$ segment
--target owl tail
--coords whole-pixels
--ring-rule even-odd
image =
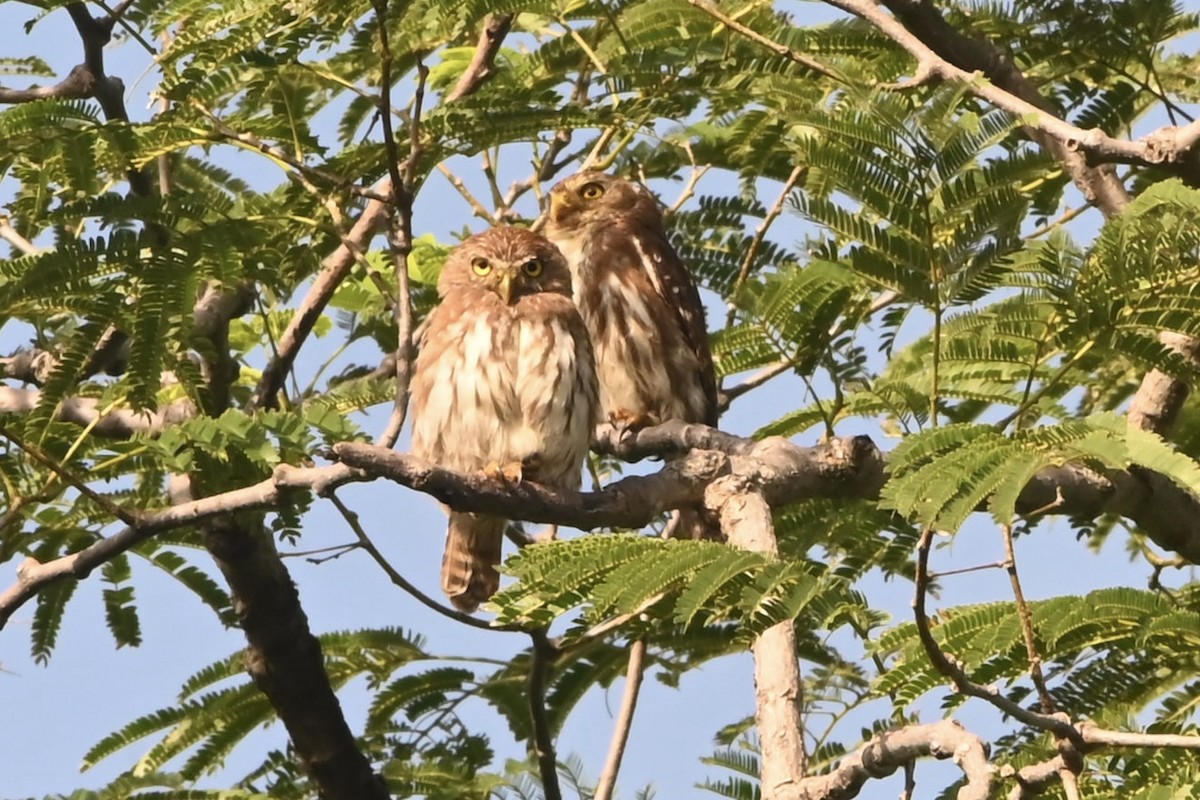
[[[689,508],[682,508],[677,511],[678,521],[671,535],[672,538],[724,542],[725,537],[720,528],[719,521],[699,509]]]
[[[498,590],[499,576],[495,566],[500,563],[504,529],[507,523],[505,519],[467,513],[450,512],[449,523],[441,573],[442,589],[456,608],[467,613],[474,612],[482,602],[486,601]]]

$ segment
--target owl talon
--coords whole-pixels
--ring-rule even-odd
[[[658,424],[659,420],[654,414],[642,411],[638,412],[620,408],[610,412],[608,418],[611,425],[622,435],[635,432],[644,428]]]
[[[493,461],[484,466],[482,470],[483,474],[490,479],[513,485],[519,485],[523,479],[523,467],[521,462],[509,462],[502,464]]]

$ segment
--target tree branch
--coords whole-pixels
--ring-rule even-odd
[[[807,756],[803,740],[804,725],[801,715],[803,692],[796,650],[794,623],[789,620],[771,626],[756,638],[751,647],[755,667],[756,721],[762,752],[761,780],[763,797],[769,799],[786,797],[803,784],[807,771]],[[771,510],[762,492],[751,482],[737,476],[725,476],[710,485],[705,494],[705,506],[720,518],[721,528],[732,546],[754,552],[777,554],[778,548],[774,533]]]
[[[1060,755],[1046,761],[1024,767],[1018,770],[1009,765],[1004,765],[1000,770],[1000,777],[1013,779],[1016,783],[1008,796],[1008,800],[1025,800],[1043,793],[1060,780],[1061,773],[1066,767],[1065,759]]]
[[[33,86],[26,89],[16,89],[0,87],[0,103],[9,104],[24,103],[53,98],[87,98],[92,96],[96,89],[97,83],[96,77],[86,65],[80,64],[72,68],[67,77],[55,84],[44,87]]]
[[[527,692],[532,724],[533,737],[530,743],[531,752],[537,762],[543,789],[544,800],[563,800],[558,780],[556,752],[551,728],[547,713],[545,693],[549,670],[557,655],[557,650],[542,630],[530,633],[533,643]]]
[[[587,530],[597,527],[640,527],[655,519],[663,509],[702,504],[705,486],[723,475],[740,475],[755,482],[772,508],[816,497],[875,498],[886,477],[883,457],[868,437],[837,439],[806,449],[779,438],[754,441],[698,425],[671,422],[619,437],[612,431],[598,431],[597,448],[633,461],[649,457],[675,457],[693,447],[701,448],[670,463],[653,475],[627,477],[592,494],[552,489],[527,481],[517,486],[491,481],[480,473],[469,475],[453,472],[417,458],[363,443],[341,443],[333,448],[344,464],[303,469],[283,465],[264,482],[164,511],[147,513],[137,529],[127,529],[80,552],[46,564],[44,575],[24,591],[18,605],[51,580],[86,576],[94,567],[153,534],[215,515],[268,506],[279,501],[283,489],[305,489],[319,496],[344,483],[382,476],[462,510],[540,523],[565,525]],[[1023,514],[1056,514],[1088,518],[1111,512],[1133,520],[1161,546],[1200,564],[1200,500],[1160,474],[1141,469],[1101,474],[1081,466],[1065,465],[1041,470],[1022,491],[1016,509]],[[15,410],[4,400],[14,395],[21,397],[23,410],[32,410],[28,392],[0,387],[0,411]],[[115,416],[118,424],[130,424],[141,419],[129,412],[113,412],[96,424],[99,429]],[[95,415],[95,401],[87,398],[67,402],[73,407],[87,405]],[[0,621],[13,610],[0,600]],[[86,557],[86,566],[73,562]]]
[[[645,640],[639,639],[631,644],[622,701],[614,726],[614,730],[604,767],[598,781],[593,800],[610,800],[613,793],[631,728],[644,673],[644,662],[647,646]]]
[[[842,74],[812,57],[798,52],[755,31],[722,12],[708,0],[687,0],[687,2],[717,20],[719,24],[740,35],[763,46],[778,55],[817,74],[844,85],[849,81]]]
[[[100,399],[87,397],[72,397],[62,401],[56,411],[55,419],[85,427],[92,426],[92,432],[97,435],[117,439],[127,439],[137,434],[157,434],[170,425],[179,423],[195,416],[196,408],[190,400],[180,400],[160,408],[154,413],[132,411],[128,409],[102,407]],[[23,414],[32,412],[40,402],[41,392],[35,389],[18,389],[0,386],[0,413]]]
[[[490,15],[484,22],[471,62],[452,90],[445,97],[445,102],[452,102],[472,94],[494,74],[495,58],[511,28],[513,18],[513,14]]]
[[[1069,123],[1052,113],[1034,87],[1022,97],[995,80],[992,74],[1002,69],[1010,71],[1010,80],[1015,81],[1020,74],[994,51],[980,64],[985,47],[959,34],[944,21],[933,6],[916,0],[886,0],[885,4],[896,16],[887,16],[872,0],[825,0],[830,4],[866,20],[916,58],[918,63],[915,81],[938,79],[962,82],[977,97],[1022,119],[1027,127],[1053,139],[1063,148],[1054,154],[1060,158],[1067,153],[1083,152],[1086,157],[1084,166],[1099,162],[1171,167],[1194,183],[1199,177],[1194,151],[1200,140],[1200,122],[1182,128],[1164,127],[1136,141],[1117,139],[1096,128],[1085,130]],[[1094,197],[1101,207],[1119,210],[1121,193]],[[973,71],[982,71],[988,82],[978,81]],[[923,36],[916,35],[909,25],[923,32]],[[958,59],[945,58],[951,51]]]
[[[210,552],[229,585],[238,619],[247,639],[246,670],[275,709],[288,732],[298,763],[313,781],[320,795],[331,800],[391,800],[386,784],[375,772],[349,727],[327,675],[320,643],[312,634],[296,588],[276,550],[271,533],[260,524],[226,515],[208,521],[201,526],[205,548]]]
[[[963,771],[967,781],[957,796],[960,800],[985,800],[990,796],[995,771],[988,760],[988,747],[981,738],[965,730],[957,721],[948,719],[928,725],[911,725],[877,735],[852,753],[842,758],[835,769],[826,774],[805,779],[802,783],[774,796],[779,800],[845,800],[856,797],[869,779],[886,777],[916,759],[930,756],[940,759],[952,759]],[[764,789],[764,798],[772,798]]]
[[[934,5],[918,0],[882,0],[904,27],[934,54],[962,70],[981,72],[995,87],[1042,112],[1040,118],[1062,125],[1058,133],[1035,126],[1026,129],[1029,135],[1060,162],[1091,204],[1095,204],[1107,218],[1119,213],[1129,202],[1129,194],[1110,166],[1093,167],[1079,150],[1083,149],[1096,159],[1108,144],[1140,154],[1147,163],[1166,163],[1195,185],[1200,179],[1200,164],[1194,152],[1200,135],[1200,123],[1194,122],[1183,128],[1166,127],[1154,132],[1135,143],[1113,140],[1098,131],[1083,131],[1053,118],[1051,105],[1011,61],[990,43],[967,37],[948,24]],[[1166,435],[1188,394],[1188,385],[1157,370],[1151,370],[1144,378],[1129,410],[1129,425]],[[1159,339],[1196,365],[1200,365],[1200,342],[1182,335],[1164,332]],[[857,0],[834,4],[857,13],[862,8],[882,19],[888,19]],[[918,54],[910,44],[897,40],[923,64],[930,63],[928,53]],[[883,31],[895,40],[894,29]]]
[[[74,553],[43,563],[29,557],[18,567],[16,583],[0,594],[0,630],[15,611],[47,585],[63,579],[83,580],[97,567],[158,533],[197,523],[234,512],[275,507],[282,501],[289,490],[307,490],[322,494],[344,483],[364,478],[352,470],[341,465],[319,468],[299,468],[285,465],[277,468],[272,478],[248,487],[170,507],[154,512],[142,512],[135,526],[129,526]]]
[[[371,539],[361,524],[358,514],[345,505],[335,492],[329,492],[329,499],[351,528],[358,540],[357,547],[363,549],[376,563],[396,586],[406,592],[423,605],[439,614],[453,620],[473,627],[490,630],[520,630],[506,626],[494,626],[463,612],[439,603],[405,578],[383,555]]]

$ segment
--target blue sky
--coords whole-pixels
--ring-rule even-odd
[[[98,786],[134,763],[144,748],[130,748],[80,776],[77,770],[84,752],[104,735],[140,715],[175,703],[180,684],[198,669],[243,647],[241,631],[224,629],[192,596],[152,569],[141,569],[137,584],[145,645],[116,651],[106,631],[100,598],[103,585],[97,574],[80,585],[49,666],[36,666],[28,657],[28,627],[34,605],[26,606],[0,635],[0,704],[8,724],[0,726],[0,797],[17,798]],[[672,690],[648,679],[638,710],[622,776],[622,797],[653,781],[661,798],[691,796],[696,781],[721,775],[697,760],[713,751],[712,735],[722,726],[753,713],[753,688],[748,655],[711,662]],[[507,656],[527,642],[515,634],[480,631],[445,621],[391,585],[362,552],[315,565],[297,557],[287,560],[314,632],[397,625],[425,634],[431,650],[451,655]],[[348,488],[342,495],[393,563],[427,593],[438,597],[437,576],[445,520],[434,501],[385,482]],[[1036,599],[1116,584],[1145,586],[1148,569],[1130,562],[1114,540],[1099,557],[1089,554],[1064,522],[1049,522],[1019,541],[1018,557],[1028,598]],[[20,25],[38,13],[31,6],[0,2],[0,57],[39,54],[63,74],[79,59],[75,35],[64,12],[56,11],[25,38]],[[594,780],[603,760],[622,685],[619,680],[612,690],[588,695],[559,740],[559,755],[580,754]],[[782,379],[736,403],[721,427],[745,434],[803,401],[800,381]],[[481,224],[442,179],[435,175],[415,212],[414,231],[444,236],[467,220],[476,231]],[[1003,553],[999,535],[985,525],[972,525],[935,552],[938,571],[1001,560]],[[947,580],[936,606],[1010,598],[1008,578],[994,569]],[[126,80],[131,118],[148,117],[146,53],[127,46],[112,50],[108,70]],[[310,550],[348,542],[353,536],[329,505],[317,502],[305,521],[301,549]],[[863,586],[875,603],[901,620],[909,618],[910,585],[875,579]],[[255,734],[227,766],[235,777],[256,763],[261,752],[284,744],[283,730],[276,726]],[[503,722],[484,706],[468,710],[503,756],[523,757],[523,748],[511,741]],[[268,186],[283,178],[260,160],[244,155],[230,160],[250,179]],[[352,728],[361,729],[369,697],[360,686],[340,694]],[[971,705],[959,716],[970,728],[985,734],[1001,729],[992,709]],[[785,216],[773,231],[779,241],[794,242],[805,234],[799,219]],[[23,343],[20,331],[0,327],[0,351],[6,353]],[[896,796],[900,785],[894,781],[869,788],[869,796]],[[891,447],[879,430],[865,425],[841,433],[869,433],[884,448]],[[383,427],[383,411],[358,420],[368,432]],[[16,564],[0,565],[0,587],[12,583]],[[309,353],[298,369],[311,371],[317,362]],[[12,188],[0,179],[0,203]],[[940,714],[932,705],[924,710],[931,721]],[[947,767],[920,766],[920,775]],[[361,362],[371,362],[371,353],[358,350]],[[331,345],[317,342],[316,349],[327,353]],[[800,442],[814,444],[816,433]]]

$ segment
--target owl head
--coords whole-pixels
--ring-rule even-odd
[[[516,304],[522,297],[547,292],[571,295],[570,273],[564,258],[555,246],[542,236],[526,229],[513,227],[494,227],[466,240],[451,253],[442,270],[438,283],[439,295],[443,297],[452,292],[473,288],[495,293],[505,305]]]
[[[595,171],[584,171],[562,180],[550,192],[550,223],[559,230],[572,230],[595,223],[611,224],[617,219],[634,219],[650,224],[661,220],[661,212],[655,198],[644,187],[618,177]]]

